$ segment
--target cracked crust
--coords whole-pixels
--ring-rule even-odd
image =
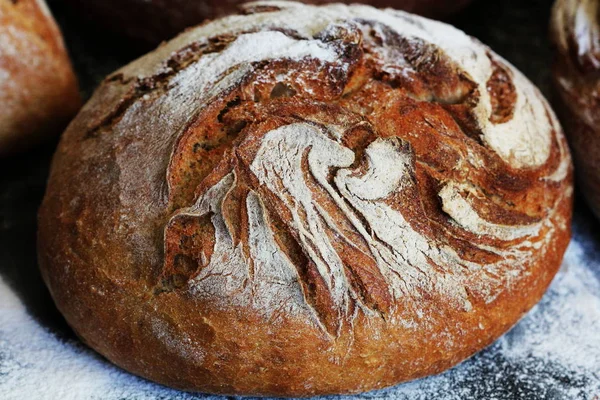
[[[43,0],[0,0],[0,105],[0,154],[22,149],[41,140],[44,135],[59,133],[79,108],[80,102],[77,83],[60,33]]]
[[[559,0],[554,4],[551,26],[551,33],[555,49],[554,82],[561,99],[560,116],[564,122],[569,141],[573,150],[575,163],[578,167],[578,179],[583,193],[596,215],[600,217],[600,43],[600,0]]]
[[[48,189],[40,213],[39,250],[41,270],[60,310],[85,342],[112,361],[135,374],[178,388],[213,393],[294,396],[362,392],[443,371],[491,343],[539,300],[560,264],[570,233],[572,186],[570,157],[559,125],[541,94],[515,69],[482,44],[446,25],[392,10],[381,11],[365,6],[308,6],[295,3],[272,2],[250,4],[248,14],[215,21],[189,31],[107,78],[65,133],[54,160]]]

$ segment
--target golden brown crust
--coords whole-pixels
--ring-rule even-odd
[[[0,154],[24,148],[40,140],[45,135],[58,133],[79,108],[80,104],[77,82],[69,61],[59,30],[42,0],[0,0],[0,104]]]
[[[597,216],[600,216],[600,13],[600,2],[596,0],[559,0],[554,4],[551,29],[555,50],[554,79],[561,103],[560,114],[573,151],[578,173],[578,179],[585,197]]]
[[[449,27],[407,14],[358,6],[312,7],[278,1],[279,11],[259,12],[216,21],[190,31],[107,78],[61,138],[39,220],[39,254],[42,273],[61,312],[85,342],[122,368],[169,386],[211,393],[298,396],[332,393],[356,393],[443,371],[491,343],[537,302],[558,269],[570,236],[572,176],[569,154],[559,126],[541,95],[513,68],[476,41]]]
[[[111,0],[95,1],[91,2],[86,0],[68,0],[71,6],[90,20],[103,27],[117,34],[127,36],[139,42],[155,45],[163,40],[170,39],[186,28],[199,24],[208,19],[212,19],[237,12],[240,5],[248,1],[242,0],[231,0],[227,1],[211,0]],[[389,7],[402,10],[432,18],[445,18],[457,12],[468,4],[472,0],[370,0],[360,2],[377,7]],[[338,2],[334,0],[307,0],[307,4],[325,4]],[[262,6],[261,10],[266,11],[269,6]],[[347,5],[354,2],[346,1]]]

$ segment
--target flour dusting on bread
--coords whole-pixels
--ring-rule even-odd
[[[82,337],[115,363],[157,382],[208,393],[303,396],[369,390],[445,370],[491,343],[536,303],[556,272],[569,238],[573,174],[566,142],[550,108],[531,83],[487,47],[452,27],[397,11],[335,4],[320,7],[278,1],[249,4],[244,14],[212,21],[186,32],[107,78],[66,132],[60,145],[40,217],[40,252],[43,272],[60,309]]]
[[[527,198],[529,189],[542,192],[537,179],[513,189],[507,180],[502,194],[493,195],[495,174],[509,176],[533,170],[548,183],[565,181],[569,168],[569,156],[554,115],[535,87],[510,65],[474,39],[449,26],[401,12],[360,6],[333,5],[319,8],[297,4],[269,2],[280,11],[229,17],[194,28],[119,72],[140,80],[167,73],[174,74],[163,97],[149,103],[151,108],[169,108],[170,120],[163,122],[161,112],[149,112],[148,126],[168,123],[177,143],[168,168],[170,191],[181,174],[179,152],[194,134],[186,133],[216,101],[232,96],[218,118],[223,119],[247,109],[245,119],[231,124],[241,131],[214,171],[202,178],[193,207],[177,211],[165,233],[168,238],[184,218],[211,218],[215,236],[202,239],[213,254],[190,255],[199,265],[188,278],[189,291],[221,306],[251,305],[271,319],[283,303],[287,313],[308,316],[318,325],[327,325],[321,313],[331,313],[340,321],[352,320],[356,306],[368,314],[385,313],[404,297],[418,299],[422,293],[442,297],[459,309],[470,310],[473,296],[487,302],[493,301],[513,278],[526,271],[527,258],[551,239],[556,206],[564,197],[547,199],[547,210],[522,209],[511,205],[514,190]],[[377,104],[362,104],[357,93],[384,89],[369,82],[368,69],[379,71],[381,81],[406,92],[400,103],[416,107],[444,108],[454,120],[441,119],[437,128],[456,133],[457,137],[436,139],[445,167],[433,166],[421,149],[412,149],[420,134],[401,130],[399,139],[379,130],[376,113],[394,105],[395,97]],[[285,99],[294,102],[331,101],[347,111],[335,117],[332,110],[301,116],[283,111]],[[213,36],[225,44],[192,60],[177,72],[166,61],[191,44],[209,47]],[[501,65],[514,90],[514,99],[493,98],[489,83],[497,65]],[[250,129],[263,102],[273,108],[273,128]],[[419,197],[426,196],[423,174],[427,174],[436,193],[432,203],[419,203]],[[493,118],[499,103],[510,108],[501,123]],[[119,123],[129,125],[139,112],[133,106]],[[235,203],[235,221],[221,207],[226,201]],[[291,65],[272,74],[265,66],[279,62]],[[461,255],[467,252],[486,254],[489,263]],[[435,202],[439,202],[438,221],[427,222]],[[352,142],[360,129],[367,129],[359,144]],[[262,99],[269,87],[272,102]],[[168,258],[182,250],[166,250]],[[397,128],[381,126],[387,132]]]

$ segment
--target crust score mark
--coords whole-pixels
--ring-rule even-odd
[[[194,43],[189,52],[174,55],[172,73],[158,77],[159,88],[176,86],[179,80],[193,80],[200,97],[191,105],[189,118],[176,143],[167,170],[168,196],[171,214],[165,229],[165,258],[160,291],[184,290],[222,307],[251,306],[269,320],[284,312],[304,318],[334,336],[351,324],[357,312],[384,319],[408,300],[442,297],[467,313],[475,302],[491,302],[504,290],[510,290],[512,278],[527,273],[528,258],[551,234],[554,205],[562,199],[549,189],[563,185],[569,171],[569,158],[564,141],[557,136],[558,122],[535,88],[510,65],[464,34],[446,26],[401,13],[393,17],[370,9],[358,16],[357,8],[342,8],[330,20],[326,13],[311,23],[303,21],[284,27],[261,25],[239,27],[239,32]]]

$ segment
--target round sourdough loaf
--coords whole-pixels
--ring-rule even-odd
[[[120,367],[152,380],[181,389],[226,394],[296,396],[360,392],[443,371],[490,344],[539,300],[559,266],[569,239],[572,195],[571,161],[560,126],[540,93],[524,76],[482,44],[450,26],[402,12],[357,5],[308,6],[297,3],[273,2],[249,4],[246,15],[217,20],[189,31],[108,77],[64,134],[55,157],[39,221],[39,255],[43,275],[61,312],[84,341]]]
[[[80,105],[80,99],[76,80],[65,49],[60,32],[43,0],[0,0],[0,154],[18,150],[38,141],[48,134],[58,134],[77,111]]]
[[[600,0],[558,0],[554,5],[551,23],[553,40],[555,45],[555,54],[554,75],[556,87],[562,104],[559,113],[564,122],[566,132],[573,150],[575,163],[578,167],[577,174],[581,189],[595,213],[600,217]]]
[[[239,5],[243,4],[248,0],[104,0],[100,1],[78,0],[65,0],[74,10],[83,15],[89,20],[115,33],[124,35],[143,43],[156,44],[163,40],[171,38],[186,28],[200,23],[207,19],[226,15],[237,11]],[[391,7],[435,18],[444,18],[455,13],[467,5],[472,0],[366,0],[361,2],[380,7]],[[334,3],[334,0],[308,0],[304,3],[319,4]],[[345,3],[353,3],[349,0]]]

